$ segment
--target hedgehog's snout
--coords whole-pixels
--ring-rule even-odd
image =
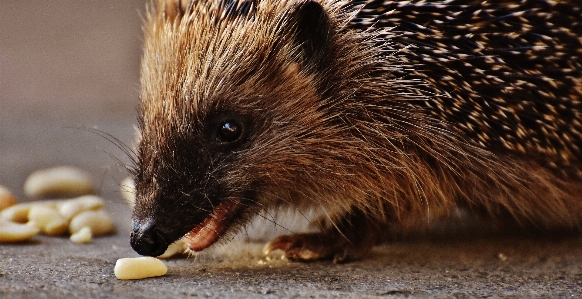
[[[155,221],[151,219],[144,221],[136,221],[134,218],[132,225],[132,230],[130,240],[131,246],[138,254],[146,256],[160,256],[165,252],[169,244],[164,236],[156,226]]]

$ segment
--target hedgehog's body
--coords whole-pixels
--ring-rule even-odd
[[[320,207],[331,220],[321,233],[286,236],[273,241],[267,249],[284,249],[288,257],[302,260],[331,257],[338,260],[363,252],[379,240],[379,231],[389,226],[428,221],[434,212],[452,211],[458,204],[499,217],[510,215],[519,222],[541,228],[579,228],[582,222],[582,167],[579,160],[582,143],[582,9],[568,2],[522,1],[518,4],[494,4],[489,2],[433,1],[408,2],[323,0],[318,3],[307,1],[222,1],[161,4],[150,13],[146,26],[146,42],[142,71],[142,107],[136,183],[137,196],[131,245],[141,254],[156,255],[164,251],[168,244],[187,234],[190,249],[201,251],[257,211],[283,205],[300,208]]]
[[[434,117],[451,122],[454,130],[462,134],[480,146],[496,152],[503,150],[513,154],[532,156],[561,174],[581,176],[580,156],[582,143],[582,102],[582,5],[568,2],[534,0],[503,4],[486,1],[421,1],[417,3],[385,1],[373,1],[365,6],[357,19],[352,21],[352,27],[365,29],[371,25],[394,28],[387,38],[394,43],[393,48],[400,49],[411,46],[403,55],[404,65],[395,76],[418,78],[422,82],[429,82],[428,92],[443,94],[422,103]]]

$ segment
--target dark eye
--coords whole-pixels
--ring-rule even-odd
[[[243,129],[242,125],[238,122],[234,120],[227,120],[220,123],[217,138],[221,142],[232,142],[238,140],[242,133]]]

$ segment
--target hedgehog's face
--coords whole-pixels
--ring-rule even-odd
[[[305,186],[313,183],[313,178],[299,175],[313,162],[305,148],[318,148],[319,135],[333,135],[322,128],[315,133],[310,129],[325,119],[320,108],[321,91],[312,73],[315,68],[305,65],[305,60],[296,61],[300,54],[304,57],[319,57],[324,51],[313,52],[326,44],[327,29],[313,29],[313,22],[329,25],[322,7],[317,4],[300,6],[292,20],[301,27],[292,29],[296,36],[271,30],[276,25],[266,22],[258,12],[253,21],[234,32],[228,27],[239,19],[212,28],[207,12],[185,22],[187,15],[178,26],[168,26],[164,18],[151,17],[142,65],[142,101],[140,117],[140,137],[136,177],[136,204],[133,214],[132,246],[139,254],[155,256],[162,254],[171,243],[183,237],[191,250],[197,251],[208,247],[223,235],[244,223],[248,216],[279,201],[293,201],[294,183],[301,184],[296,180],[305,180]],[[245,34],[261,31],[265,40],[253,39]],[[304,45],[314,54],[302,53]],[[262,26],[254,28],[254,24],[262,22]],[[192,29],[197,24],[205,28]],[[266,18],[274,18],[266,12]],[[278,36],[283,42],[276,42]]]
[[[191,250],[197,251],[208,247],[245,213],[244,205],[250,204],[245,200],[255,198],[255,180],[241,171],[238,167],[248,153],[251,124],[245,116],[223,112],[217,115],[203,118],[200,123],[178,130],[167,128],[158,134],[166,134],[171,137],[160,142],[161,136],[151,136],[142,134],[138,150],[138,171],[136,177],[136,206],[133,217],[132,247],[141,254],[156,256],[164,252],[169,244],[186,235],[186,240]]]

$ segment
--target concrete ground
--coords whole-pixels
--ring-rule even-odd
[[[27,175],[36,169],[65,164],[78,166],[92,173],[101,195],[108,200],[107,207],[117,223],[117,234],[99,239],[88,245],[73,244],[68,239],[39,236],[24,244],[0,245],[0,298],[179,298],[200,297],[219,298],[242,297],[295,298],[396,298],[409,297],[432,298],[513,297],[517,298],[582,297],[582,237],[529,238],[525,237],[472,238],[398,241],[378,248],[365,260],[339,265],[323,262],[300,264],[281,261],[274,256],[269,261],[260,255],[261,244],[227,244],[210,253],[195,257],[168,260],[169,273],[164,277],[135,281],[119,281],[113,274],[113,266],[118,258],[137,256],[128,243],[130,212],[119,196],[119,182],[127,175],[110,155],[128,162],[120,150],[106,140],[83,128],[95,128],[111,134],[128,144],[132,142],[138,98],[138,79],[141,33],[140,17],[145,1],[101,1],[45,0],[41,1],[2,1],[0,11],[0,184],[9,187],[21,201],[30,201],[23,195],[22,186]]]

